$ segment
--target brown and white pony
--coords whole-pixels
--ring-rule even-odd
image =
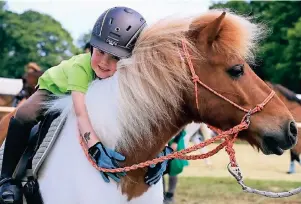
[[[274,84],[268,83],[271,88],[275,91],[278,96],[283,102],[287,107],[293,116],[296,122],[300,124],[301,122],[301,101],[294,92],[279,84]],[[288,173],[290,174],[295,173],[295,163],[293,162],[297,161],[301,166],[301,162],[299,156],[301,152],[301,128],[299,125],[298,127],[298,141],[296,145],[290,151],[291,162],[290,165]]]
[[[115,75],[107,79],[94,81],[89,87],[86,97],[86,104],[92,124],[98,136],[105,146],[115,149],[126,156],[126,161],[120,166],[127,166],[155,158],[172,136],[190,122],[204,122],[224,130],[228,129],[240,123],[245,113],[201,86],[199,86],[197,91],[199,110],[196,105],[196,99],[190,71],[182,49],[182,41],[186,44],[190,53],[195,70],[201,81],[216,91],[237,104],[247,109],[251,109],[266,99],[272,90],[250,69],[248,63],[254,59],[253,51],[256,47],[256,42],[264,33],[263,27],[252,23],[246,19],[230,13],[226,14],[219,11],[209,11],[193,19],[168,19],[160,21],[145,29],[139,38],[131,58],[120,61]],[[62,203],[66,204],[83,203],[87,204],[104,203],[122,204],[127,203],[134,204],[138,203],[155,204],[163,202],[162,181],[150,187],[143,182],[147,168],[130,171],[119,183],[111,182],[106,184],[97,170],[93,168],[86,158],[78,140],[78,130],[70,95],[53,102],[53,109],[59,110],[66,115],[67,119],[58,139],[40,171],[39,180],[41,191],[45,204]],[[262,111],[251,116],[251,123],[248,129],[242,132],[239,136],[259,148],[266,154],[281,154],[295,144],[296,128],[292,115],[278,97],[274,96]]]

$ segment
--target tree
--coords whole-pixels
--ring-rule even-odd
[[[4,1],[0,1],[0,11],[3,10],[5,10],[6,6],[6,2]]]
[[[214,4],[209,8],[212,9],[222,9],[222,10],[226,9],[234,12],[238,14],[249,15],[253,14],[252,13],[252,8],[248,2],[242,1],[230,1],[226,3],[218,3]]]
[[[290,54],[286,52],[286,47],[289,46],[289,42],[287,33],[289,29],[293,27],[294,23],[298,20],[301,15],[300,6],[301,6],[300,2],[279,2],[275,3],[271,2],[251,2],[251,5],[256,8],[259,16],[259,21],[264,22],[272,29],[272,32],[264,42],[261,48],[260,57],[260,62],[261,68],[268,79],[276,83],[280,83],[286,86],[289,85],[283,74],[281,78],[280,76],[279,67],[281,63],[285,62],[287,59],[286,55]],[[287,71],[291,69],[290,67],[286,67]],[[295,89],[298,87],[289,87]]]
[[[301,93],[301,16],[293,28],[289,28],[287,33],[288,45],[283,52],[286,53],[283,60],[282,59],[276,68],[278,74],[275,76],[277,81],[282,81],[282,83],[286,84],[287,87],[294,90],[299,93]]]
[[[82,34],[78,40],[78,44],[81,49],[83,50],[85,46],[90,40],[91,35],[92,31],[89,31],[89,32]]]
[[[69,33],[62,27],[62,25],[50,16],[33,11],[27,11],[21,14],[14,13],[6,10],[0,14],[0,57],[1,61],[0,66],[0,76],[9,77],[20,77],[24,71],[24,67],[28,62],[32,61],[36,62],[45,69],[56,65],[64,59],[68,58],[77,52],[77,48],[73,45],[73,40]]]

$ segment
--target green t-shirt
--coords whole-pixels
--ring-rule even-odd
[[[49,69],[40,77],[38,81],[39,89],[45,89],[55,94],[65,94],[71,91],[77,91],[85,93],[88,89],[88,85],[91,83],[94,78],[94,73],[91,66],[91,57],[90,53],[86,53],[88,54],[83,54],[77,55],[68,60],[63,60],[60,64]]]

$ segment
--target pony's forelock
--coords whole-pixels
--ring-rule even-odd
[[[237,15],[231,11],[227,11],[226,16],[223,22],[222,28],[220,32],[219,40],[215,41],[214,47],[216,52],[223,53],[228,53],[228,56],[236,56],[244,59],[251,64],[255,64],[255,56],[258,50],[258,45],[261,40],[265,38],[270,31],[268,29],[263,23],[252,23],[255,21],[255,17],[247,16],[243,16]],[[221,10],[213,10],[208,13],[208,15],[212,14],[212,15],[217,17],[221,14]]]

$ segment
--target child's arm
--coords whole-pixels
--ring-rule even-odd
[[[120,161],[124,161],[125,157],[111,149],[104,147],[96,135],[91,124],[87,111],[85,103],[85,94],[81,92],[76,91],[72,91],[72,96],[75,112],[80,133],[83,137],[89,149],[89,154],[95,161],[99,167],[106,168],[118,168],[119,166],[117,163]],[[120,178],[127,174],[124,172],[116,173],[112,173],[100,172],[105,182],[110,182],[109,177],[116,181],[116,182],[120,182]]]
[[[96,144],[99,140],[94,131],[89,118],[88,115],[85,103],[85,94],[81,92],[76,91],[72,91],[72,96],[75,112],[80,133],[84,138],[87,144],[88,148],[89,148]]]

